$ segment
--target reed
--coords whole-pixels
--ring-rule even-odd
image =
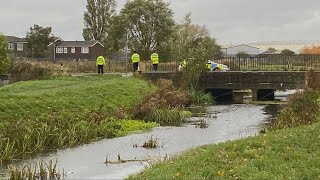
[[[189,93],[191,97],[191,102],[192,104],[197,106],[207,104],[211,104],[213,103],[213,99],[214,99],[212,95],[209,93],[204,92],[202,91],[198,91],[192,88],[192,89],[189,90]]]
[[[9,166],[9,179],[12,180],[20,180],[24,179],[31,180],[49,180],[47,179],[54,180],[59,180],[64,179],[65,175],[64,171],[59,171],[57,168],[57,161],[52,162],[52,160],[47,163],[39,162],[35,165],[25,165],[21,168],[17,168],[16,166]]]
[[[184,123],[186,122],[187,114],[183,111],[179,110],[181,109],[176,108],[172,109],[165,108],[161,109],[156,109],[151,112],[145,119],[145,121],[150,122],[155,122],[161,125],[162,126],[180,126]]]

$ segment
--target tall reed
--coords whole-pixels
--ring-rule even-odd
[[[65,175],[63,171],[60,172],[57,168],[57,161],[53,162],[52,160],[47,163],[39,162],[34,166],[30,165],[26,165],[21,168],[17,168],[16,166],[10,166],[9,169],[9,179],[12,180],[59,180],[64,179]]]
[[[163,126],[180,126],[181,124],[186,122],[187,115],[184,112],[177,108],[171,109],[164,108],[162,109],[155,109],[144,119],[149,122],[154,122],[158,123]]]

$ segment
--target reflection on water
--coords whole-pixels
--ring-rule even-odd
[[[217,105],[217,106],[206,107],[208,116],[190,118],[189,122],[181,127],[159,127],[154,129],[148,133],[130,135],[125,137],[103,140],[76,148],[58,151],[44,156],[40,156],[32,160],[27,160],[23,163],[33,163],[40,160],[48,161],[57,159],[60,165],[67,173],[67,179],[122,179],[133,173],[136,173],[143,169],[149,163],[145,162],[133,162],[121,164],[104,164],[107,156],[109,161],[116,161],[119,154],[122,159],[135,160],[133,159],[150,160],[156,160],[177,154],[188,149],[207,144],[212,144],[254,135],[260,130],[262,124],[266,123],[273,113],[273,109],[264,108],[267,106],[245,105]],[[135,145],[141,145],[148,140],[151,136],[157,138],[160,144],[164,144],[163,147],[156,149],[147,149],[140,147],[135,147]],[[197,128],[195,124],[205,120],[207,128]]]

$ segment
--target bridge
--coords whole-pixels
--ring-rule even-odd
[[[252,94],[252,100],[274,100],[274,91],[276,90],[297,89],[301,89],[305,87],[306,81],[306,71],[272,71],[267,72],[263,71],[231,71],[223,72],[209,72],[205,73],[200,77],[199,81],[198,88],[207,92],[211,92],[215,97],[224,94],[229,94],[229,98],[236,98],[231,96],[237,96],[237,92],[241,96],[246,95],[243,90],[251,90]],[[179,82],[182,76],[181,72],[164,72],[166,71],[158,72],[151,71],[142,73],[142,76],[149,80],[155,81],[161,78],[168,79],[172,79],[175,83]],[[316,73],[320,75],[320,71]]]

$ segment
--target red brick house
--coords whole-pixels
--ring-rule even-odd
[[[29,55],[29,51],[27,45],[28,42],[27,42],[25,38],[20,38],[13,36],[6,36],[6,39],[8,43],[8,49],[10,54],[14,57],[27,57]]]
[[[58,59],[95,59],[100,55],[104,55],[106,52],[104,45],[97,41],[63,41],[63,40],[59,38],[50,44],[48,46],[51,53],[51,58]]]

